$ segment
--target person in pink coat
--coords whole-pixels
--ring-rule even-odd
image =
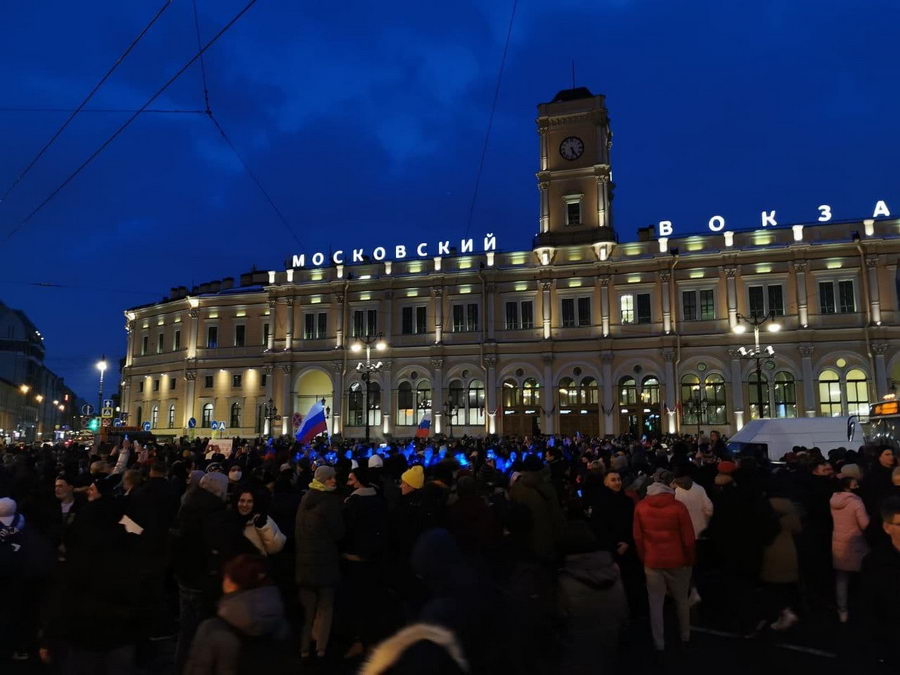
[[[833,520],[832,547],[833,566],[835,570],[836,596],[840,623],[846,623],[848,619],[848,592],[850,573],[859,573],[864,556],[869,552],[864,533],[869,524],[869,518],[862,500],[855,492],[858,488],[857,478],[850,476],[840,476],[839,490],[833,494],[830,500],[830,508]]]

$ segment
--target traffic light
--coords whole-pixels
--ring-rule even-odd
[[[99,430],[100,426],[100,417],[92,417],[87,425],[88,430],[95,432]]]

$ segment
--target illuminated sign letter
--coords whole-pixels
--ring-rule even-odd
[[[768,212],[764,211],[761,212],[761,221],[762,227],[773,226],[777,225],[775,218],[776,210],[772,210]]]
[[[325,260],[324,253],[318,252],[312,255],[311,261],[313,265],[318,267],[323,265]]]
[[[292,258],[292,267],[305,267],[305,254],[296,255],[295,253]]]
[[[891,216],[890,212],[884,200],[879,200],[876,204],[872,216],[874,218],[880,216]]]
[[[377,261],[382,261],[386,256],[386,251],[384,247],[376,247],[373,251],[373,258]]]
[[[659,222],[659,237],[670,237],[673,233],[673,225],[671,221],[664,220]]]
[[[818,218],[818,222],[826,222],[830,221],[832,217],[832,213],[830,205],[824,204],[817,207],[820,212],[820,214]]]
[[[721,231],[725,226],[725,220],[721,215],[716,215],[711,217],[708,223],[708,226],[711,231],[716,232]]]

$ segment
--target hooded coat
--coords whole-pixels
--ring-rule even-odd
[[[345,532],[340,495],[336,492],[310,489],[304,496],[298,509],[295,527],[296,580],[299,586],[312,588],[333,587],[337,585],[340,579],[339,565],[340,561],[338,543],[343,539]]]
[[[695,541],[693,526],[688,509],[675,499],[674,490],[660,483],[653,483],[648,489],[646,498],[639,502],[635,509],[633,531],[634,539],[638,554],[645,567],[653,569],[671,569],[694,565]]]
[[[253,672],[272,672],[271,666],[283,663],[282,668],[273,672],[286,672],[290,659],[281,654],[282,643],[286,642],[289,632],[279,591],[276,586],[270,585],[227,594],[220,599],[216,618],[208,619],[201,623],[191,646],[191,651],[184,671],[184,675],[236,675],[245,672],[244,664],[251,659],[241,657],[248,644],[265,648],[261,650],[254,649],[254,657],[259,650],[271,657],[272,664],[263,664],[254,658]]]
[[[833,565],[836,570],[855,572],[860,571],[863,559],[869,551],[865,536],[865,531],[869,524],[869,519],[861,497],[851,492],[845,491],[833,494],[830,501],[831,512],[834,525],[832,536],[832,555]]]
[[[565,521],[556,492],[551,482],[549,469],[545,467],[540,471],[523,471],[520,477],[510,489],[510,501],[524,505],[529,511],[532,518],[531,547],[535,555],[543,561],[551,561],[555,559],[558,535],[564,530]]]

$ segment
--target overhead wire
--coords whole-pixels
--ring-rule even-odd
[[[70,114],[20,173],[0,198],[0,204],[8,197],[74,119],[84,108],[94,95],[102,86],[158,20],[171,4],[172,0],[166,0],[146,25],[127,47],[79,104]]]
[[[472,223],[485,161],[486,154],[492,129],[497,104],[509,46],[517,8],[518,0],[513,0],[512,8],[509,21],[508,28],[495,86],[490,114],[479,161],[472,198],[468,213],[466,231],[466,236],[468,236]]]
[[[171,77],[139,108],[121,125],[93,152],[58,186],[26,216],[15,225],[3,239],[4,243],[12,237],[38,213],[108,146],[146,109],[161,95],[223,35],[254,6],[258,0],[251,0],[233,17],[192,57]]]
[[[52,107],[20,107],[0,106],[0,112],[69,112],[70,108]],[[203,114],[207,111],[200,109],[195,110],[189,109],[146,109],[142,113],[187,114]],[[133,108],[84,108],[79,113],[131,113],[136,110]]]

